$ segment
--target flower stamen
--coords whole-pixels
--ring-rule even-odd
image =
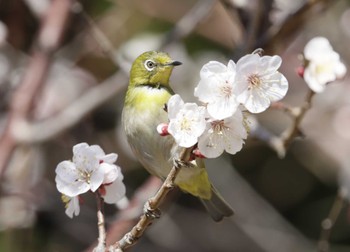
[[[247,77],[249,78],[247,78],[248,84],[248,89],[257,88],[262,84],[262,81],[259,75],[257,74],[253,74]]]

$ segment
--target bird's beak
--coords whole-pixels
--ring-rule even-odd
[[[173,66],[177,66],[182,65],[182,62],[178,61],[173,61],[165,65]]]

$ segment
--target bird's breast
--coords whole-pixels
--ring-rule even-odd
[[[171,149],[174,145],[173,137],[169,136],[162,137],[158,134],[156,127],[161,123],[168,123],[168,117],[164,107],[171,95],[167,90],[145,87],[138,87],[128,92],[123,111],[122,120],[128,141],[133,151],[141,163],[153,174],[162,177],[168,173],[171,167]]]

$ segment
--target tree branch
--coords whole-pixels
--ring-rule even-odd
[[[344,188],[340,188],[335,199],[330,211],[328,217],[322,221],[321,228],[321,232],[318,244],[318,251],[321,252],[328,252],[329,250],[329,241],[334,225],[338,218],[344,205],[345,201],[345,197],[348,191]]]
[[[0,178],[1,178],[11,157],[12,153],[16,146],[17,142],[14,136],[15,136],[18,123],[27,120],[34,103],[35,97],[39,92],[46,79],[52,56],[59,44],[68,20],[71,7],[73,0],[54,0],[42,22],[38,37],[37,44],[34,48],[31,58],[21,81],[11,100],[9,116],[4,130],[0,139]]]
[[[108,251],[122,251],[134,245],[136,242],[143,234],[149,225],[156,219],[160,217],[160,212],[159,207],[163,202],[169,192],[174,188],[175,184],[174,182],[176,178],[182,167],[189,159],[189,153],[191,152],[191,148],[189,149],[183,149],[180,155],[179,160],[174,160],[174,164],[167,177],[163,183],[156,195],[147,201],[144,207],[144,214],[140,218],[137,224],[132,228],[130,232],[126,233],[123,238],[110,247]]]
[[[106,245],[106,233],[105,229],[104,212],[103,207],[104,201],[99,192],[96,192],[97,211],[98,227],[98,234],[99,234],[98,238],[98,242],[97,246],[93,249],[93,252],[101,252],[105,251]]]

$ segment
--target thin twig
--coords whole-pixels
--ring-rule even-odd
[[[101,193],[96,192],[97,211],[98,227],[98,235],[99,233],[98,239],[98,243],[96,247],[94,248],[93,252],[101,252],[105,251],[106,245],[106,233],[105,229],[104,212],[104,206],[103,208],[104,201],[100,194]]]
[[[53,52],[57,49],[66,26],[73,1],[71,0],[54,0],[43,20],[39,33],[37,44],[34,48],[32,55],[21,82],[14,94],[11,100],[11,108],[9,117],[2,135],[0,139],[0,178],[1,178],[17,144],[16,140],[14,136],[17,123],[27,120],[28,115],[32,108],[36,96],[39,92],[47,76]]]
[[[197,3],[178,21],[175,26],[165,37],[160,47],[160,48],[164,48],[164,47],[181,39],[188,36],[198,25],[211,11],[216,3],[216,1],[212,0],[200,0],[202,1],[197,1]]]
[[[284,153],[294,139],[296,137],[302,134],[299,127],[301,122],[305,115],[305,114],[309,109],[311,105],[311,100],[315,93],[311,90],[309,90],[304,102],[304,104],[300,107],[294,110],[294,116],[292,124],[281,136],[282,142],[283,140]]]
[[[279,51],[283,48],[290,44],[291,39],[295,36],[300,29],[304,27],[303,24],[313,16],[316,8],[319,12],[320,11],[327,8],[331,4],[333,4],[337,1],[329,0],[308,0],[297,10],[293,13],[289,15],[277,29],[275,26],[270,28],[267,32],[265,32],[263,37],[257,40],[255,47],[257,48],[261,47],[269,54],[273,52],[275,53]]]
[[[130,232],[126,233],[123,238],[110,247],[108,251],[123,251],[129,247],[134,245],[136,242],[143,234],[149,225],[156,219],[160,217],[160,212],[159,207],[163,202],[169,192],[174,188],[175,184],[174,182],[184,163],[188,161],[189,153],[192,149],[183,149],[179,157],[179,160],[175,160],[173,166],[158,192],[157,191],[156,195],[147,201],[144,207],[144,214],[140,218],[137,224],[132,228]]]
[[[287,113],[292,118],[292,122],[290,126],[279,136],[277,136],[268,130],[263,127],[264,126],[258,125],[251,133],[251,135],[267,143],[271,148],[275,150],[279,157],[282,158],[286,155],[286,152],[293,140],[297,137],[303,135],[300,129],[300,125],[306,113],[309,109],[311,105],[311,100],[315,93],[310,89],[307,94],[303,105],[298,107],[289,107],[281,102],[275,103],[270,106],[275,109],[279,109]]]
[[[82,11],[82,15],[90,27],[92,36],[96,41],[104,54],[116,65],[119,65],[117,61],[117,57],[115,51],[115,50],[111,42],[106,36],[99,28],[91,17],[84,11]]]
[[[344,205],[345,201],[345,197],[347,193],[347,190],[343,188],[340,188],[334,201],[330,211],[328,217],[322,221],[321,228],[321,232],[318,244],[318,251],[321,252],[328,252],[329,250],[329,241],[334,225],[338,218]]]

